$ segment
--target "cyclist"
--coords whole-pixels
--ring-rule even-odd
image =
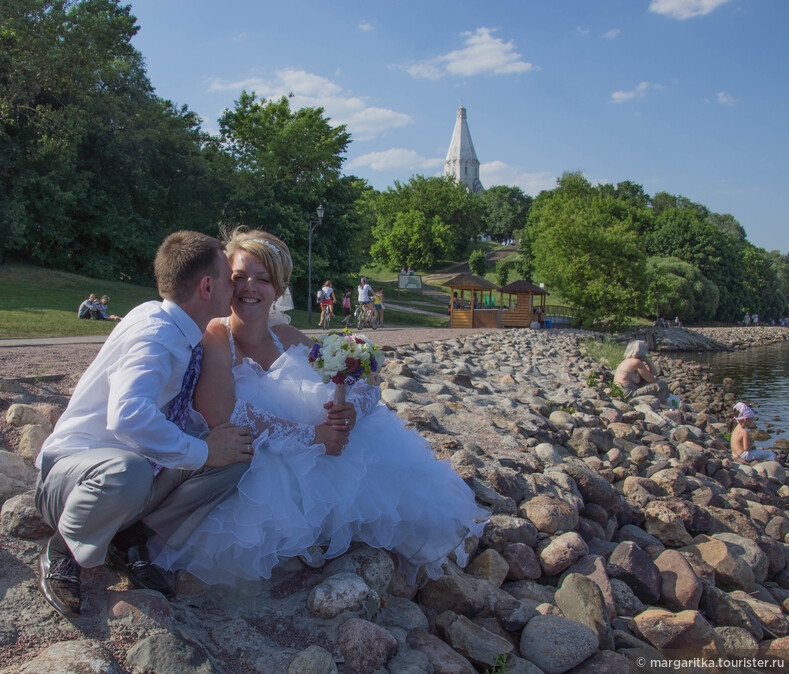
[[[362,277],[359,286],[357,287],[358,297],[358,304],[365,310],[366,320],[372,323],[373,299],[373,290],[367,281],[366,277]]]
[[[334,294],[333,285],[331,280],[326,280],[319,292],[319,299],[321,310],[321,318],[318,325],[322,328],[328,329],[330,325],[330,319],[334,316],[333,309],[333,304],[336,298]]]

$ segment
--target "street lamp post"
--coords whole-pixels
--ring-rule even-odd
[[[320,226],[322,222],[325,211],[324,205],[320,204],[316,210],[318,219],[308,221],[308,317],[307,315],[308,325],[311,325],[312,307],[312,287],[311,283],[312,279],[312,237],[315,227]]]

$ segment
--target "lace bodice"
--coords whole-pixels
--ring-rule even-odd
[[[252,402],[237,398],[230,420],[232,424],[249,428],[255,438],[267,438],[273,440],[289,439],[307,445],[313,445],[315,437],[315,427],[309,424],[299,423],[280,418],[259,407]],[[233,333],[226,318],[223,322],[227,329],[232,361],[236,365],[236,348]],[[284,355],[284,348],[281,342],[274,332],[269,327],[269,332],[280,355]],[[256,365],[264,375],[266,370],[255,361],[249,358],[245,358]]]
[[[291,407],[284,409],[280,400],[263,400],[246,386],[242,387],[236,386],[237,401],[231,417],[232,423],[250,428],[254,436],[275,439],[288,438],[307,445],[314,443],[315,425],[322,422],[325,412],[321,407],[309,406],[310,402],[315,403],[315,396],[307,395],[307,389],[316,386],[326,391],[323,402],[331,399],[333,387],[318,383],[319,377],[308,364],[305,352],[302,363],[300,357],[305,347],[293,346],[286,350],[276,334],[269,327],[269,332],[280,355],[267,371],[253,359],[247,357],[238,362],[235,341],[227,321],[225,320],[235,375],[244,377],[248,383],[249,374],[262,383],[261,378],[276,378],[279,374],[280,359],[284,359],[283,367],[292,367],[294,359],[303,369],[303,395],[298,401],[287,399]],[[371,414],[380,402],[380,388],[359,381],[350,388],[346,400],[356,409],[357,421]],[[280,416],[265,409],[275,402],[281,405],[274,410],[279,410]],[[289,417],[299,419],[302,423],[283,418],[283,414]],[[294,409],[295,405],[305,409]]]

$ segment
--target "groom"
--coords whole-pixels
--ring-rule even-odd
[[[183,432],[200,366],[202,334],[211,319],[229,315],[233,289],[230,267],[219,241],[197,232],[181,231],[167,236],[156,254],[154,270],[162,303],[150,301],[133,309],[114,330],[78,384],[68,406],[37,458],[40,475],[34,500],[44,519],[56,531],[42,549],[39,559],[39,589],[47,601],[61,614],[73,618],[80,612],[80,570],[108,562],[124,571],[135,586],[157,590],[171,597],[174,593],[160,571],[149,562],[145,542],[155,534],[177,549],[212,508],[232,493],[252,457],[250,430],[228,424],[217,427],[201,440]]]

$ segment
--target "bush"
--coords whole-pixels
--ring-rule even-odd
[[[486,261],[484,252],[478,249],[472,252],[468,262],[471,273],[478,276],[484,276],[486,268]]]
[[[500,287],[506,286],[508,282],[509,272],[509,265],[503,260],[499,260],[496,265],[497,282]]]

